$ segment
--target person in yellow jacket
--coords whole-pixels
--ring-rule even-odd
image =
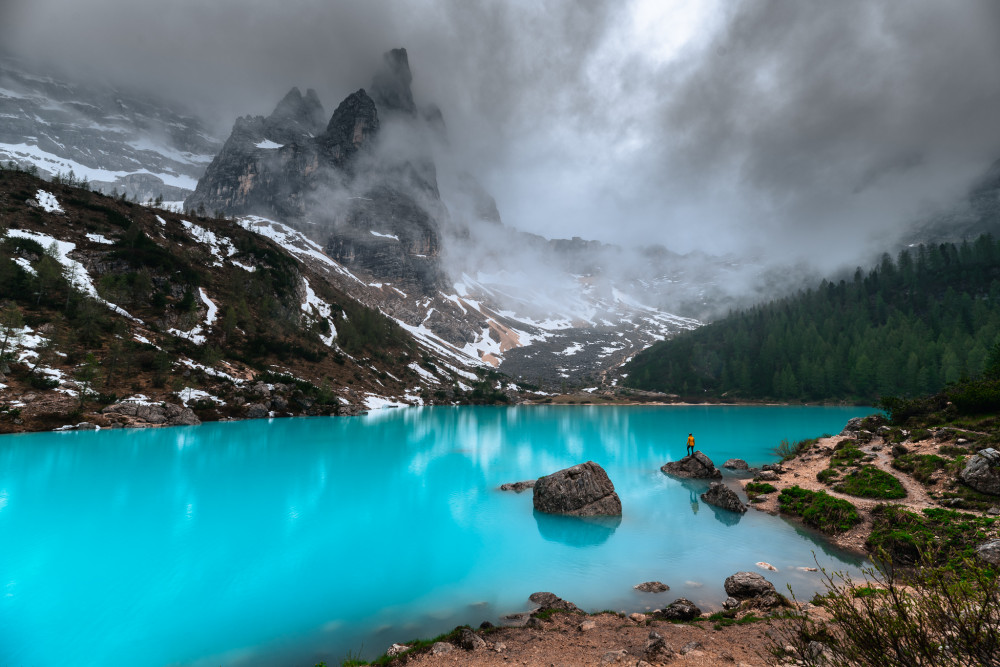
[[[695,451],[695,440],[693,434],[689,433],[687,440],[687,454],[692,455]]]

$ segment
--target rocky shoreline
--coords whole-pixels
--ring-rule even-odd
[[[747,667],[768,664],[797,664],[786,641],[794,629],[786,614],[793,609],[816,621],[830,620],[828,610],[810,603],[794,603],[777,593],[763,575],[753,572],[739,572],[726,579],[722,587],[726,595],[721,611],[707,614],[682,597],[651,611],[584,613],[573,604],[550,593],[535,593],[530,598],[539,608],[504,619],[510,624],[498,628],[485,621],[479,629],[459,628],[433,642],[393,646],[387,655],[390,665],[632,665],[639,667],[662,664],[699,666],[720,665]],[[866,544],[872,529],[872,511],[887,501],[864,499],[832,490],[820,480],[844,449],[843,442],[860,443],[860,465],[874,464],[900,481],[908,494],[891,503],[913,511],[956,504],[903,471],[891,466],[890,453],[929,456],[929,452],[967,444],[959,433],[944,428],[916,441],[882,425],[869,432],[861,420],[852,420],[840,435],[820,439],[779,463],[752,470],[740,459],[725,461],[724,468],[747,473],[746,478],[727,477],[744,491],[747,505],[723,482],[713,482],[703,499],[718,499],[728,511],[747,511],[748,506],[778,516],[778,490],[795,486],[851,500],[862,516],[861,524],[844,533],[824,536],[835,546],[869,557]],[[708,458],[699,452],[664,467],[664,474],[713,480],[722,475]],[[993,527],[993,539],[979,548],[980,558],[1000,562],[1000,529]],[[931,487],[965,483],[966,470],[983,468],[971,460],[954,480],[942,474]],[[669,587],[659,582],[642,582],[635,589],[653,591],[669,599]],[[500,489],[520,493],[535,487],[533,479],[504,485]],[[745,490],[748,484],[768,484],[775,490],[761,495]],[[984,516],[1000,516],[1000,502],[990,508],[973,513]],[[815,641],[806,648],[818,656],[826,647]],[[756,565],[766,571],[774,568],[762,561]],[[995,450],[985,449],[987,461]],[[905,445],[896,441],[905,436]]]

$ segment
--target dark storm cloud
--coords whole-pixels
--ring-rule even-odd
[[[729,182],[747,219],[741,222],[739,210],[730,211],[733,234],[744,237],[749,228],[767,231],[764,242],[791,251],[781,238],[804,244],[811,239],[840,242],[860,244],[870,235],[889,239],[900,224],[959,194],[988,164],[1000,156],[1000,79],[995,65],[1000,59],[1000,5],[988,2],[878,2],[846,0],[830,3],[797,3],[763,0],[741,3],[714,42],[681,78],[660,111],[660,129],[675,140],[663,142],[668,150],[658,156],[667,180]]]
[[[22,55],[47,58],[84,73],[144,85],[216,116],[224,136],[236,115],[269,112],[291,85],[317,88],[328,114],[347,93],[368,85],[384,50],[403,45],[409,52],[417,104],[435,103],[443,109],[455,161],[469,166],[495,195],[506,222],[537,233],[635,243],[658,242],[679,250],[750,251],[781,257],[821,255],[826,263],[858,261],[866,250],[892,239],[901,224],[958,195],[1000,152],[1000,6],[988,0],[844,0],[810,3],[764,0],[723,3],[694,25],[698,33],[673,55],[654,51],[694,5],[680,3],[647,32],[631,13],[640,0],[579,2],[424,0],[400,1],[256,0],[1,0],[0,41]]]

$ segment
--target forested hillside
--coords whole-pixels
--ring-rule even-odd
[[[936,392],[949,383],[980,374],[1000,332],[1000,243],[988,234],[970,243],[920,246],[902,251],[895,260],[885,253],[879,265],[866,273],[859,268],[851,281],[825,282],[796,296],[734,313],[719,321],[657,344],[635,357],[626,368],[626,386],[671,393],[740,398],[872,400],[885,394],[909,396]]]

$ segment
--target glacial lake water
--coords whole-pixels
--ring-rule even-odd
[[[200,666],[337,664],[349,654],[373,658],[392,644],[531,608],[526,598],[534,591],[552,591],[588,610],[645,610],[687,596],[706,610],[721,608],[725,576],[770,561],[780,572],[762,572],[783,592],[790,583],[801,600],[821,589],[818,575],[796,569],[818,563],[831,570],[855,571],[860,562],[825,545],[809,531],[752,509],[743,517],[712,508],[698,499],[708,482],[684,482],[665,477],[658,467],[684,455],[687,432],[694,432],[699,448],[718,464],[733,456],[757,465],[775,460],[771,450],[778,442],[838,432],[849,418],[872,412],[866,408],[673,406],[667,407],[438,407],[378,411],[363,417],[249,421],[163,429],[28,434],[0,437],[0,665]],[[607,470],[624,504],[622,521],[591,521],[534,514],[531,493],[498,492],[501,483],[532,478],[587,460],[595,460]],[[672,590],[658,595],[636,593],[632,586],[647,580],[663,580]]]

